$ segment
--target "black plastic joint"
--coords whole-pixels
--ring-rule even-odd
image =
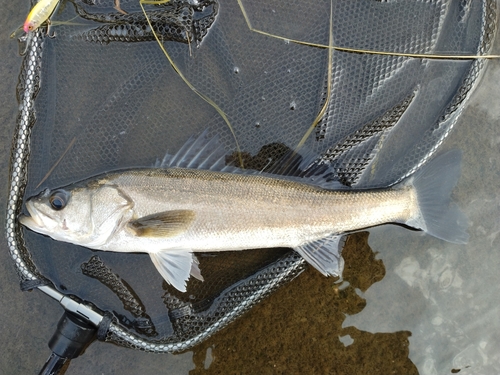
[[[70,359],[78,357],[95,338],[97,329],[96,327],[73,314],[66,311],[57,325],[57,329],[53,336],[49,342],[49,347],[54,353],[60,357]]]

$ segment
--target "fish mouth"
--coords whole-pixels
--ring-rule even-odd
[[[41,221],[41,216],[40,212],[36,209],[33,203],[34,202],[29,201],[27,202],[26,203],[26,207],[28,211],[29,215],[27,215],[21,214],[18,219],[21,224],[31,229],[39,229],[44,228],[44,225],[42,219]]]

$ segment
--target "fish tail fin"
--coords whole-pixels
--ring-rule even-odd
[[[407,183],[412,184],[416,192],[419,209],[419,214],[405,223],[408,225],[420,229],[433,236],[446,241],[459,244],[463,244],[467,243],[468,239],[467,229],[468,225],[468,220],[455,203],[451,202],[451,193],[457,182],[460,175],[461,153],[459,150],[452,150],[437,157],[431,161],[415,174]]]

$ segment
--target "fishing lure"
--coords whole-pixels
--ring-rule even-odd
[[[60,0],[40,0],[32,9],[28,15],[24,23],[23,29],[26,33],[34,31],[42,24],[46,21],[49,21],[49,18],[53,12]]]

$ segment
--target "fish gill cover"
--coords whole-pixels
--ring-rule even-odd
[[[45,284],[89,302],[108,315],[99,338],[129,347],[158,352],[184,350],[212,334],[304,269],[303,259],[289,249],[248,251],[244,253],[209,254],[199,257],[205,281],[190,281],[186,294],[169,287],[156,272],[147,254],[102,253],[60,242],[20,229],[15,219],[21,208],[21,198],[112,170],[152,166],[168,152],[174,153],[191,135],[205,130],[218,135],[228,154],[228,162],[243,162],[245,167],[263,171],[288,151],[301,149],[316,153],[319,163],[329,164],[336,170],[336,179],[346,186],[358,188],[384,187],[402,180],[432,156],[452,128],[486,63],[481,59],[435,59],[392,54],[482,55],[488,52],[495,27],[495,2],[490,0],[461,2],[347,1],[254,2],[248,1],[172,1],[156,5],[145,5],[146,18],[137,0],[120,1],[121,13],[112,0],[83,1],[74,0],[61,6],[53,18],[52,38],[40,29],[32,35],[25,55],[18,94],[22,106],[12,157],[11,191],[7,221],[8,244],[25,290]],[[163,45],[185,80],[173,69],[155,38]],[[208,102],[185,84],[189,82]],[[344,49],[362,49],[367,53],[352,52]]]

